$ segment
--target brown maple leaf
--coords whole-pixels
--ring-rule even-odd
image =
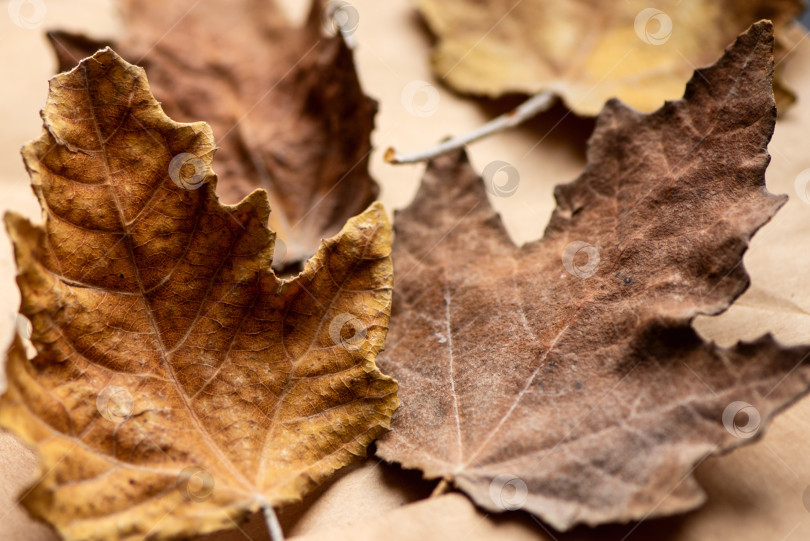
[[[41,138],[23,147],[23,155],[46,220],[41,227],[11,212],[5,217],[15,248],[23,313],[31,320],[37,355],[29,361],[19,341],[12,346],[7,363],[8,390],[0,401],[0,425],[18,433],[41,454],[40,477],[22,499],[28,511],[54,525],[66,540],[169,538],[226,527],[260,507],[293,501],[358,455],[386,429],[397,403],[395,381],[379,372],[374,362],[386,335],[391,297],[390,225],[379,202],[351,220],[337,236],[323,242],[302,273],[289,280],[280,279],[270,270],[275,235],[266,226],[269,205],[259,189],[235,206],[222,206],[215,196],[216,179],[210,167],[215,148],[210,128],[205,123],[181,124],[169,119],[152,96],[142,69],[128,64],[107,48],[51,81]]]
[[[516,92],[532,94],[549,89],[561,97],[573,112],[594,117],[608,99],[616,97],[638,110],[649,112],[661,106],[665,100],[679,98],[695,67],[710,64],[736,35],[760,19],[771,19],[777,27],[777,59],[783,58],[802,37],[791,21],[803,10],[803,0],[699,0],[685,3],[650,0],[559,0],[484,0],[417,0],[420,10],[438,39],[432,58],[435,74],[459,91],[494,97]],[[777,100],[780,107],[791,104],[796,97],[776,80]]]
[[[646,116],[613,99],[605,106],[589,144],[586,170],[576,181],[556,188],[557,207],[542,239],[516,248],[487,200],[485,187],[460,153],[431,162],[414,203],[396,217],[394,308],[386,352],[380,365],[399,380],[403,406],[392,422],[393,430],[378,442],[378,455],[457,486],[482,507],[496,511],[521,507],[562,531],[577,523],[598,524],[681,512],[698,506],[705,496],[690,472],[701,459],[755,440],[773,415],[809,390],[808,347],[785,348],[768,336],[726,349],[703,340],[690,325],[695,316],[720,314],[746,289],[749,279],[740,261],[751,237],[787,199],[767,193],[763,181],[776,114],[771,90],[773,33],[767,20],[744,32],[715,65],[697,71],[683,97]]]
[[[275,268],[298,263],[313,254],[322,238],[336,234],[347,219],[359,213],[377,198],[378,187],[367,171],[376,102],[362,93],[351,53],[342,38],[325,35],[322,1],[314,0],[307,22],[301,27],[292,27],[274,2],[263,0],[123,0],[120,5],[128,35],[112,43],[63,32],[49,33],[62,72],[70,69],[81,59],[108,45],[129,61],[145,67],[154,94],[170,117],[185,122],[203,120],[211,125],[218,147],[218,173],[224,180],[218,191],[224,202],[233,204],[256,188],[267,190],[271,205],[270,226],[284,243]]]

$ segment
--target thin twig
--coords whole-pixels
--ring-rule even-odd
[[[391,146],[386,150],[384,158],[388,163],[397,164],[414,163],[428,160],[457,149],[494,133],[516,126],[540,112],[549,109],[553,102],[554,94],[550,91],[543,91],[532,96],[510,112],[501,115],[468,133],[448,139],[433,147],[419,151],[405,154],[396,152]]]
[[[343,37],[344,41],[349,49],[352,50],[356,49],[357,41],[354,35],[354,31],[348,30],[341,27],[340,32]]]
[[[262,507],[262,512],[264,516],[269,536],[271,541],[284,541],[285,538],[276,514],[272,506],[267,502],[263,500]]]
[[[439,496],[449,491],[451,486],[447,478],[442,478],[432,492],[429,498],[434,498]]]

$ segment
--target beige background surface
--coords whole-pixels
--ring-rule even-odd
[[[346,471],[301,504],[279,513],[288,535],[303,535],[308,539],[444,539],[621,539],[632,530],[627,539],[705,540],[716,539],[793,541],[810,539],[810,512],[802,501],[810,482],[810,399],[805,399],[777,418],[762,441],[723,457],[709,459],[696,470],[710,498],[703,508],[686,516],[634,525],[578,530],[566,536],[544,533],[543,527],[518,512],[494,520],[478,511],[458,493],[410,504],[427,496],[433,484],[421,481],[419,474],[384,465],[373,458]],[[388,145],[403,150],[415,150],[449,135],[466,131],[510,105],[508,100],[486,105],[449,93],[430,73],[428,58],[430,38],[407,0],[352,0],[359,13],[356,54],[361,80],[367,93],[380,101],[371,171],[382,186],[382,200],[389,211],[407,205],[416,190],[423,165],[391,167],[382,161],[382,153]],[[752,277],[752,287],[727,314],[698,321],[700,333],[725,345],[771,332],[786,343],[810,342],[810,206],[795,196],[794,178],[810,165],[807,135],[810,131],[810,40],[803,40],[788,59],[785,81],[799,94],[799,104],[779,120],[770,149],[773,159],[766,178],[771,192],[791,194],[791,201],[755,238],[744,261]],[[37,111],[42,107],[55,64],[43,36],[44,28],[80,29],[96,37],[114,36],[120,29],[113,2],[100,0],[46,0],[47,14],[42,28],[26,30],[11,23],[4,1],[0,9],[0,210],[13,209],[37,219],[39,211],[19,156],[20,145],[38,135],[41,126]],[[474,145],[470,150],[472,162],[479,169],[494,159],[514,164],[522,178],[515,196],[493,200],[518,244],[540,236],[553,207],[552,186],[574,179],[584,166],[584,138],[593,123],[573,117],[558,107],[524,127]],[[0,432],[0,541],[56,539],[46,527],[30,520],[14,499],[30,481],[36,458],[8,434]],[[0,235],[0,343],[9,344],[19,300],[10,245],[5,235]],[[410,114],[401,101],[402,88],[415,79],[436,84],[441,99],[434,115],[424,118]],[[255,517],[243,527],[205,539],[266,539],[262,523]],[[293,18],[300,19],[306,7],[304,2],[289,0],[283,2]]]

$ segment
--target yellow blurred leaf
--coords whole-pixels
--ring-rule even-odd
[[[642,112],[652,112],[668,100],[680,98],[685,85],[695,69],[712,63],[739,34],[759,19],[772,19],[776,29],[775,55],[778,63],[792,47],[797,32],[789,23],[803,8],[802,0],[685,0],[679,1],[621,0],[595,1],[589,0],[485,0],[417,0],[421,11],[438,40],[433,57],[433,65],[436,76],[461,92],[497,97],[509,93],[533,94],[547,89],[557,93],[572,111],[583,116],[596,116],[607,100],[615,97]],[[781,106],[791,103],[795,97],[776,80],[777,104]]]

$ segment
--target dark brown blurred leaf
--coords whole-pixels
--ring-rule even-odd
[[[320,240],[338,232],[346,220],[362,211],[377,197],[378,187],[368,173],[369,142],[377,107],[375,101],[362,94],[351,52],[340,37],[330,37],[320,0],[314,0],[308,20],[300,29],[291,25],[272,0],[121,0],[121,10],[128,34],[115,42],[104,42],[64,32],[48,34],[57,54],[60,72],[73,68],[79,60],[109,44],[128,61],[145,67],[153,92],[169,116],[181,122],[205,121],[212,126],[217,147],[217,174],[223,179],[217,192],[225,203],[235,203],[256,188],[267,190],[271,205],[270,226],[281,239],[283,256],[273,263],[276,268],[300,262],[314,253]],[[358,22],[353,8],[347,5],[348,31]]]

